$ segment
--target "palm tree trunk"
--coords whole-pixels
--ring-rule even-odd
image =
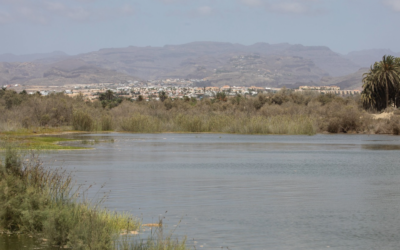
[[[386,89],[386,108],[388,108],[389,104],[389,95],[388,90],[389,92],[388,88],[388,84],[387,81],[385,85]]]

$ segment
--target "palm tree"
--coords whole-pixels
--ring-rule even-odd
[[[389,95],[394,103],[397,101],[395,100],[400,88],[400,60],[392,56],[388,56],[384,55],[381,62],[377,62],[371,67],[369,72],[363,75],[363,96],[364,100],[379,109],[382,105],[382,94],[384,94],[384,98],[385,102],[384,108],[387,108],[389,105]]]

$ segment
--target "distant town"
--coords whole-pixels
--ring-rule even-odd
[[[274,93],[278,92],[281,88],[266,87],[252,86],[248,87],[238,86],[231,86],[227,85],[220,87],[207,86],[203,87],[195,87],[200,83],[205,81],[201,79],[163,79],[165,80],[142,81],[128,81],[117,83],[100,83],[54,86],[26,86],[18,84],[12,85],[4,85],[3,88],[12,89],[18,92],[25,90],[29,94],[35,94],[40,93],[43,97],[53,93],[65,93],[66,95],[73,96],[81,95],[88,100],[93,100],[98,99],[100,94],[104,93],[108,90],[113,91],[116,95],[133,100],[137,100],[140,95],[142,100],[159,100],[159,92],[165,92],[167,96],[173,99],[177,98],[182,99],[185,97],[198,99],[215,97],[218,92],[224,92],[227,97],[240,95],[245,96],[255,96],[259,94]],[[342,96],[357,95],[362,92],[359,90],[342,90],[336,86],[301,86],[297,89],[291,89],[292,91],[297,92],[311,91],[326,94],[328,93]]]

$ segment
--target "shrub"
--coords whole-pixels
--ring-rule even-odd
[[[398,117],[393,117],[390,121],[389,127],[390,126],[392,131],[391,132],[395,135],[400,135],[400,118]]]
[[[123,118],[120,126],[123,131],[142,133],[160,132],[159,120],[150,116],[146,115],[137,114],[129,118]]]
[[[111,116],[107,115],[103,116],[102,115],[101,122],[101,130],[104,131],[109,131],[113,130],[113,121]]]
[[[338,133],[340,129],[340,122],[339,118],[335,117],[334,118],[330,118],[328,124],[327,131],[330,133]]]
[[[81,110],[79,110],[73,113],[73,118],[72,125],[74,130],[83,131],[89,131],[93,130],[94,126],[94,122],[90,115],[88,113]]]
[[[340,113],[341,117],[341,122],[340,126],[341,132],[345,132],[346,133],[350,131],[357,131],[358,127],[359,127],[360,115],[360,114],[356,108],[352,107],[347,107]]]

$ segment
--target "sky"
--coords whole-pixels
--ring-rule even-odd
[[[132,46],[160,46],[198,41],[209,41],[238,43],[246,45],[262,42],[273,44],[280,43],[301,44],[309,46],[327,46],[336,52],[344,54],[353,51],[368,49],[390,49],[395,52],[400,52],[400,0],[0,0],[0,54],[7,53],[19,54],[42,53],[56,51],[63,51],[71,55],[98,50],[102,48],[112,48]]]

